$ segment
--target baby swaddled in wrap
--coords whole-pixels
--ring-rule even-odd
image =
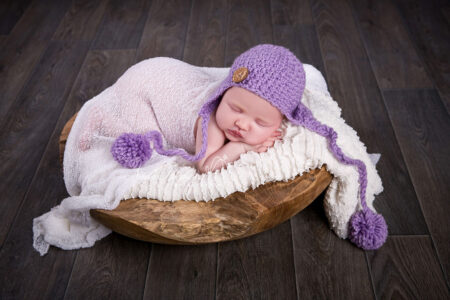
[[[93,134],[96,128],[103,128],[109,130],[103,134],[115,137],[125,131],[137,133],[142,133],[152,130],[160,131],[164,140],[173,147],[182,148],[191,153],[195,153],[195,145],[194,126],[198,116],[198,112],[205,101],[208,94],[217,88],[218,80],[223,78],[224,70],[220,68],[206,68],[196,72],[196,79],[192,80],[192,67],[187,64],[180,64],[178,60],[167,57],[155,57],[141,62],[129,68],[110,89],[115,101],[110,101],[111,105],[97,107],[103,103],[98,104],[90,110],[89,124],[84,124],[79,144],[80,149],[87,150],[95,140]],[[178,87],[190,87],[182,92]],[[154,73],[157,68],[158,74]]]
[[[371,211],[366,203],[366,186],[369,193],[369,205],[372,209],[373,194],[382,191],[381,183],[374,167],[369,161],[365,148],[357,138],[356,134],[340,117],[340,109],[326,92],[318,92],[305,88],[306,68],[287,48],[265,44],[251,48],[236,58],[231,68],[210,68],[193,66],[171,58],[153,58],[134,65],[112,86],[86,103],[79,112],[68,138],[64,158],[64,177],[67,189],[71,197],[64,199],[60,206],[34,220],[34,247],[43,254],[47,252],[49,243],[65,249],[71,249],[90,246],[97,240],[111,232],[90,218],[89,209],[95,208],[114,209],[122,199],[130,198],[129,191],[137,188],[139,179],[150,175],[169,160],[187,168],[192,177],[213,175],[194,172],[192,161],[200,171],[206,171],[205,166],[215,154],[230,158],[218,167],[225,167],[247,151],[264,152],[270,147],[278,136],[273,133],[282,125],[289,130],[309,134],[304,128],[315,134],[313,143],[328,141],[330,155],[324,153],[315,159],[326,164],[337,179],[330,185],[328,197],[336,199],[347,197],[349,203],[329,202],[326,207],[332,228],[343,238],[349,236],[352,242],[364,249],[378,249],[384,242],[387,235],[387,227],[382,216]],[[353,182],[359,179],[359,191],[360,205],[356,205],[354,189],[336,190],[345,181],[338,169],[345,169],[345,165],[356,166],[351,177]],[[244,109],[233,113],[225,106],[238,98],[246,94],[246,100],[241,103]],[[252,100],[267,106],[253,115]],[[340,148],[346,151],[361,156],[361,160],[347,157]],[[266,123],[256,123],[257,117],[262,117]],[[291,141],[294,146],[295,134],[290,134]],[[341,215],[333,213],[339,210],[346,210]],[[342,135],[337,146],[338,132]],[[175,179],[181,186],[185,183]],[[354,214],[350,220],[349,210]],[[225,176],[227,169],[220,172]],[[307,147],[309,140],[303,140]],[[277,120],[267,120],[271,116]],[[199,127],[195,131],[196,120]],[[301,173],[305,170],[294,170]]]

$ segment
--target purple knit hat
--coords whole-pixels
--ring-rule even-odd
[[[305,85],[305,73],[302,63],[290,50],[281,46],[266,44],[261,44],[251,48],[237,57],[232,64],[228,75],[215,92],[205,103],[201,108],[198,115],[202,117],[202,138],[203,142],[200,152],[193,156],[181,148],[165,150],[162,147],[162,141],[161,134],[157,131],[151,131],[144,135],[126,133],[117,138],[111,149],[111,153],[118,162],[129,169],[139,167],[151,157],[152,150],[148,141],[153,141],[154,148],[160,155],[171,156],[178,155],[189,161],[197,161],[205,156],[207,145],[207,127],[211,113],[218,107],[222,96],[227,89],[235,86],[244,88],[263,98],[279,109],[288,120],[296,125],[300,125],[328,139],[330,149],[334,155],[341,163],[354,165],[358,168],[360,189],[359,193],[362,210],[354,213],[349,221],[349,239],[359,247],[368,250],[377,249],[383,245],[387,237],[387,226],[383,217],[370,210],[366,204],[365,197],[367,182],[366,165],[360,160],[350,158],[344,155],[336,143],[337,133],[331,128],[315,119],[312,113],[301,101]]]

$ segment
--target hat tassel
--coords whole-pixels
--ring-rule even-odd
[[[196,161],[204,157],[207,146],[206,142],[203,142],[202,147],[199,153],[192,155],[188,153],[185,149],[179,148],[164,150],[162,137],[160,132],[153,130],[144,134],[124,133],[117,138],[110,149],[110,151],[115,160],[123,166],[129,168],[140,168],[146,161],[150,159],[154,150],[161,155],[170,156],[178,155],[189,161]],[[207,141],[207,125],[209,121],[209,115],[202,115],[202,133],[203,141]],[[153,142],[153,151],[150,147],[150,141]]]
[[[358,167],[360,191],[359,196],[363,209],[354,213],[351,217],[349,223],[349,238],[352,243],[365,250],[373,250],[377,249],[383,245],[387,238],[388,233],[386,221],[381,214],[378,214],[369,209],[365,201],[365,197],[367,182],[367,173],[365,164],[360,160],[346,157],[336,143],[337,137],[337,133],[330,127],[324,125],[323,127],[319,126],[321,131],[325,129],[332,151],[340,161],[348,164],[352,164]]]
[[[366,176],[367,178],[366,168],[363,162],[357,159],[359,172],[360,194],[360,198],[363,209],[354,213],[351,217],[349,223],[349,238],[352,243],[365,250],[374,250],[380,248],[385,243],[388,234],[387,225],[383,216],[374,212],[368,208],[365,199],[365,193],[367,182]]]

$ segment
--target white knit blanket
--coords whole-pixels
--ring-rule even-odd
[[[173,101],[177,98],[187,102],[196,112],[227,75],[229,68],[211,68],[194,66],[172,58],[158,57],[145,60],[131,67],[115,84],[85,103],[79,112],[67,140],[64,157],[64,180],[70,196],[49,211],[33,220],[34,247],[42,255],[47,253],[50,244],[66,250],[92,246],[96,241],[108,235],[112,231],[93,219],[89,213],[90,209],[115,209],[121,200],[140,197],[169,201],[181,200],[210,201],[220,197],[225,197],[237,191],[245,192],[267,182],[291,180],[298,175],[326,164],[328,170],[334,177],[325,194],[324,208],[332,230],[341,238],[346,238],[349,219],[355,211],[361,209],[358,194],[359,187],[357,167],[340,163],[332,154],[325,138],[302,127],[283,121],[282,125],[286,135],[265,153],[247,152],[226,168],[205,174],[198,174],[192,163],[178,157],[165,157],[153,151],[152,158],[139,169],[128,169],[121,166],[115,161],[109,151],[116,137],[124,132],[144,133],[149,130],[143,123],[150,113],[143,105],[148,97],[163,97],[163,101]],[[306,75],[306,86],[302,101],[319,121],[334,128],[338,135],[337,144],[347,156],[361,160],[366,164],[368,180],[366,199],[369,208],[375,211],[373,205],[374,197],[383,191],[382,183],[375,166],[380,154],[369,154],[357,134],[341,117],[341,110],[329,93],[323,75],[311,65],[304,64]],[[99,116],[113,116],[113,122],[102,122],[100,128],[87,126]],[[78,148],[86,136],[86,130],[90,131],[90,146],[82,151]],[[118,99],[119,93],[126,93],[128,97],[126,103]],[[165,148],[172,146],[165,141]]]

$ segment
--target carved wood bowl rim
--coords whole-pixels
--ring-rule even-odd
[[[286,182],[282,181],[266,183],[244,193],[238,191],[224,198],[218,198],[213,201],[202,202],[180,200],[173,202],[142,198],[122,200],[114,210],[90,209],[91,216],[105,226],[118,233],[136,239],[156,243],[186,245],[213,243],[234,240],[250,236],[272,228],[282,223],[298,213],[310,204],[328,187],[333,177],[326,169],[326,164],[319,169],[314,169],[297,176],[293,179]],[[62,131],[59,139],[60,161],[62,166],[66,141],[77,114],[76,112],[67,122]]]

